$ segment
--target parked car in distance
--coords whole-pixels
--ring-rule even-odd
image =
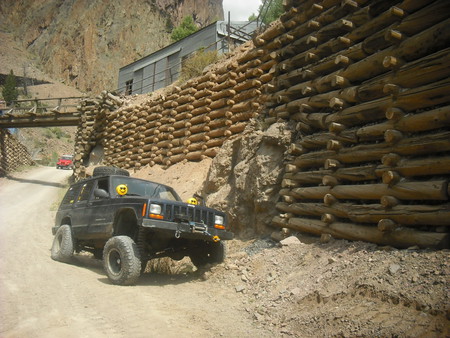
[[[56,166],[57,169],[73,169],[73,156],[71,155],[62,155],[58,160]]]

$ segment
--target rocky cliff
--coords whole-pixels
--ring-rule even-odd
[[[62,80],[66,83],[87,92],[97,93],[103,89],[114,89],[117,85],[117,76],[119,68],[159,49],[170,43],[169,39],[171,28],[179,23],[184,16],[192,15],[199,28],[223,17],[222,0],[135,0],[123,1],[111,0],[107,1],[71,0],[2,0],[0,4],[0,25],[2,30],[11,32],[28,50],[37,55],[44,71],[53,77]]]

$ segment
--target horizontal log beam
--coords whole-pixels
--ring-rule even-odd
[[[360,240],[375,243],[381,245],[388,245],[399,248],[406,248],[417,245],[422,248],[448,248],[450,241],[450,234],[446,233],[436,233],[420,231],[405,228],[397,229],[391,232],[385,232],[379,231],[377,227],[349,223],[335,222],[325,227],[325,223],[319,220],[303,218],[291,218],[286,226],[295,230],[319,235],[324,234],[329,234],[336,238],[340,238],[359,241]],[[277,225],[277,223],[272,224]]]

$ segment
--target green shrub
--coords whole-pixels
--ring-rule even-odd
[[[7,104],[7,105],[11,105],[13,101],[17,100],[19,94],[17,89],[16,86],[16,78],[12,70],[11,70],[5,81],[5,83],[2,90],[2,95]]]
[[[210,51],[200,50],[196,52],[191,56],[183,61],[181,73],[180,78],[181,82],[184,82],[190,79],[201,75],[206,67],[216,62],[220,59],[219,55],[217,51]]]
[[[173,29],[171,36],[172,41],[175,42],[180,40],[190,35],[198,30],[198,29],[194,22],[192,17],[190,16],[186,16],[182,21],[180,25]]]

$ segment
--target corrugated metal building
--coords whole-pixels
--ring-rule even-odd
[[[251,35],[257,28],[257,22],[238,22],[232,21],[230,24],[231,27],[229,36],[227,30],[227,22],[223,21],[217,21],[185,38],[119,69],[118,91],[127,95],[147,93],[168,86],[179,78],[182,61],[194,52],[202,48],[206,50],[216,50],[222,53],[228,51],[228,37],[235,43],[242,43],[250,39]]]

